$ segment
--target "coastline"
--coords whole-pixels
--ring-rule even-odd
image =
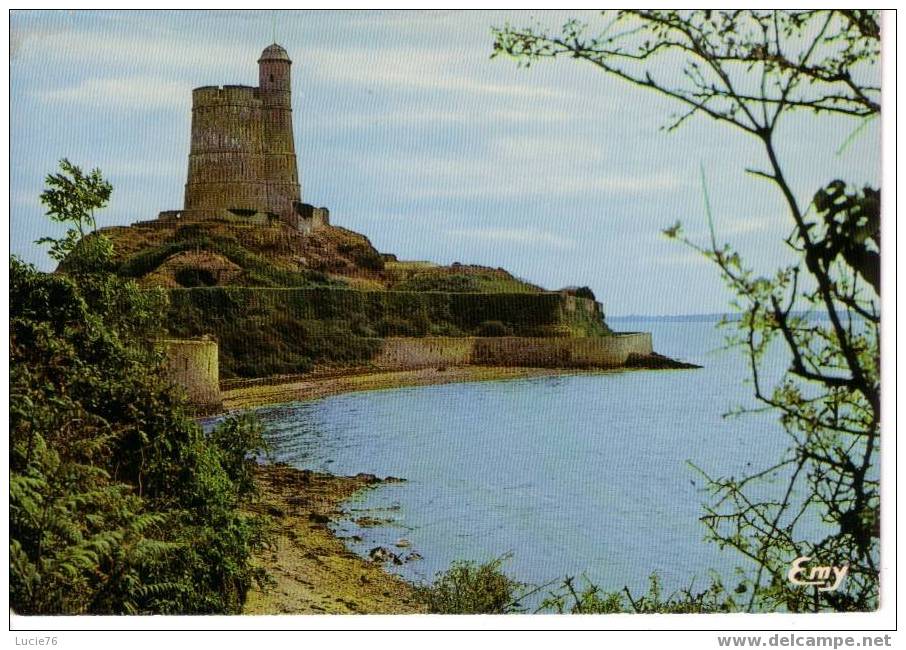
[[[363,614],[400,614],[425,612],[424,606],[417,602],[414,585],[385,570],[382,562],[365,559],[351,552],[328,525],[344,515],[342,504],[356,493],[392,479],[381,479],[372,475],[340,476],[275,464],[258,466],[256,476],[260,497],[250,509],[254,512],[272,517],[273,544],[257,555],[256,562],[268,571],[273,583],[265,588],[255,586],[250,592],[242,613],[250,615],[354,613]],[[372,371],[361,368],[307,377],[272,378],[258,383],[222,390],[223,410],[229,412],[266,405],[311,400],[345,393],[441,384],[579,375],[596,375],[647,368],[698,367],[654,355],[626,367],[610,369],[580,369],[478,366],[459,366],[442,369],[432,368],[398,371]]]
[[[424,612],[424,607],[416,602],[413,585],[384,570],[380,563],[366,560],[351,552],[327,525],[343,514],[341,504],[355,493],[388,480],[364,474],[349,477],[296,469],[286,465],[259,465],[256,478],[261,496],[249,510],[272,517],[272,545],[257,555],[254,561],[268,571],[273,584],[263,588],[256,586],[250,590],[242,613],[248,615],[307,614],[400,614]]]
[[[400,614],[425,613],[425,607],[417,602],[414,585],[383,569],[383,564],[363,558],[350,551],[328,524],[343,516],[342,504],[356,493],[386,481],[371,475],[343,476],[298,469],[282,464],[258,465],[256,476],[260,497],[249,510],[271,517],[272,545],[256,555],[255,561],[267,571],[273,583],[263,588],[256,585],[250,590],[243,611],[245,615],[314,614]],[[389,372],[353,372],[234,388],[223,391],[224,411],[247,409],[263,405],[309,400],[351,392],[414,386],[612,372],[607,370],[592,370],[467,366],[439,370],[434,368]]]
[[[311,400],[345,393],[419,386],[486,381],[513,380],[540,377],[599,374],[622,371],[630,368],[601,369],[549,368],[480,366],[456,366],[443,369],[429,368],[395,371],[370,371],[352,370],[348,372],[304,378],[292,378],[283,382],[259,384],[226,389],[222,391],[223,411],[227,412],[252,408],[265,405]]]

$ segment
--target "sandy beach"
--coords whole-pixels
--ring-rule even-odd
[[[372,390],[383,390],[404,387],[482,381],[514,380],[537,377],[618,372],[625,369],[607,370],[474,366],[458,366],[444,369],[430,368],[399,371],[355,371],[292,379],[281,382],[248,382],[249,385],[225,388],[222,393],[224,411],[241,410],[269,404],[277,404],[316,399],[339,394]]]

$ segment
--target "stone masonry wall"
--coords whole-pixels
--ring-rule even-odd
[[[272,46],[264,51],[259,62],[259,87],[228,85],[222,87],[208,86],[194,89],[192,95],[192,118],[190,152],[183,211],[196,218],[218,217],[227,211],[274,214],[288,222],[294,221],[294,206],[302,199],[294,145],[291,102],[291,62],[282,47]]]
[[[207,340],[165,339],[156,342],[165,355],[167,369],[173,381],[185,389],[189,401],[201,411],[213,411],[219,409],[221,402],[219,382],[218,347],[216,342]]]
[[[257,88],[237,86],[197,88],[193,92],[191,141],[184,207],[185,211],[238,209],[257,211],[267,203],[265,157],[262,147],[264,136],[262,120],[262,108]]]
[[[561,338],[523,337],[451,337],[383,338],[380,350],[372,360],[373,365],[382,369],[410,369],[443,366],[468,365],[546,367],[573,368],[599,368],[618,367],[624,365],[631,354],[648,355],[653,351],[651,333],[622,333],[606,337]]]

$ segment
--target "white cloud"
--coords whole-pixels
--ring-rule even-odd
[[[503,198],[562,197],[582,195],[635,196],[660,193],[677,189],[682,185],[680,179],[672,174],[661,172],[637,175],[603,175],[593,170],[585,170],[584,175],[552,171],[542,166],[527,171],[522,167],[502,169],[491,160],[477,168],[474,164],[452,161],[448,164],[452,172],[447,175],[436,174],[437,166],[413,167],[418,170],[416,179],[408,195],[419,198],[465,198],[472,197]],[[423,182],[425,176],[433,175],[442,182]],[[459,173],[453,171],[459,166]]]
[[[214,82],[213,74],[224,76],[220,83],[253,83],[260,40],[248,43],[212,38],[189,38],[185,34],[148,31],[141,33],[139,25],[125,25],[120,33],[105,31],[102,36],[93,30],[74,27],[70,29],[16,29],[13,46],[16,58],[40,57],[58,63],[76,63],[86,66],[114,66],[133,71],[152,70],[159,74],[195,72],[196,86]],[[463,54],[457,51],[394,46],[377,46],[314,48],[290,39],[283,43],[295,60],[311,78],[333,85],[346,83],[368,88],[380,87],[389,91],[411,90],[522,98],[528,100],[562,95],[563,92],[533,83],[528,76],[510,68],[508,76],[514,81],[501,81],[503,66],[489,71],[486,52],[475,52],[474,63],[486,69],[486,74],[471,74],[463,69]]]
[[[665,266],[698,266],[713,265],[713,262],[703,255],[695,251],[685,251],[685,252],[670,254],[647,258],[648,263],[652,263]]]
[[[510,135],[490,138],[488,148],[496,155],[507,160],[510,164],[529,163],[554,167],[562,167],[565,163],[573,166],[594,163],[605,159],[607,151],[600,142],[563,137],[559,132],[539,134],[535,133]]]
[[[187,113],[191,107],[191,84],[161,77],[137,76],[117,78],[88,78],[76,85],[36,93],[37,97],[46,102],[75,104],[95,108],[103,107],[135,110],[180,109]]]
[[[175,164],[172,159],[164,160],[152,160],[142,159],[140,160],[119,160],[106,163],[102,169],[106,176],[113,178],[172,178],[178,182],[185,176],[184,166]]]
[[[500,69],[493,70],[484,65],[481,74],[464,74],[462,56],[455,51],[391,47],[377,48],[342,48],[320,49],[305,53],[304,64],[314,78],[333,84],[348,83],[363,87],[378,87],[389,90],[415,90],[429,93],[439,92],[521,98],[527,100],[561,96],[563,92],[534,83],[527,79],[525,83],[501,81]],[[480,61],[487,65],[485,56]]]
[[[784,228],[791,230],[793,225],[785,214],[754,216],[732,216],[717,214],[714,219],[714,231],[719,244],[736,237],[767,232],[773,230],[776,234],[783,235],[787,233]],[[710,237],[710,233],[706,227],[696,227],[692,229],[685,228],[688,237],[694,241],[701,241]],[[705,222],[705,216],[701,215],[700,221]]]
[[[393,128],[419,126],[454,125],[474,125],[479,122],[489,125],[511,124],[531,126],[542,124],[555,124],[574,119],[588,119],[600,116],[600,112],[575,108],[566,108],[562,105],[546,107],[537,105],[530,106],[509,104],[497,106],[483,107],[481,111],[462,108],[455,110],[448,107],[439,107],[431,102],[402,109],[397,108],[317,113],[305,112],[305,123],[316,124],[319,128],[348,130],[355,129]]]
[[[531,228],[474,228],[448,229],[443,232],[450,237],[474,240],[485,242],[498,242],[536,247],[544,247],[562,250],[574,248],[576,244],[573,240],[556,234],[530,227]]]
[[[767,231],[784,223],[786,215],[777,215],[775,216],[758,216],[742,217],[736,216],[730,217],[718,216],[715,221],[715,234],[719,237],[729,237]],[[788,226],[792,229],[792,221]]]
[[[652,173],[645,173],[637,175],[607,175],[599,177],[577,178],[570,180],[565,180],[562,184],[563,190],[570,187],[575,191],[599,191],[610,194],[631,194],[654,193],[678,189],[683,186],[683,181],[674,173],[661,171]]]
[[[17,59],[39,58],[57,63],[78,64],[86,67],[117,66],[132,70],[143,69],[160,71],[171,70],[196,70],[233,68],[255,70],[255,57],[237,56],[242,49],[227,39],[206,41],[180,34],[139,33],[140,27],[127,25],[118,32],[109,29],[102,32],[78,27],[49,29],[45,28],[17,29]]]
[[[392,185],[382,185],[395,193],[404,186],[406,195],[414,199],[481,198],[495,199],[587,196],[601,198],[650,196],[679,191],[688,186],[689,180],[677,170],[666,168],[622,168],[613,150],[602,146],[592,138],[564,137],[558,133],[542,132],[482,138],[474,136],[454,144],[464,150],[443,151],[422,149],[417,141],[402,147],[368,151],[339,149],[331,151],[333,164],[356,168],[363,174],[395,179]]]

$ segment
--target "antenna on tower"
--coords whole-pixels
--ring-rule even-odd
[[[276,11],[272,9],[272,43],[276,43]]]

